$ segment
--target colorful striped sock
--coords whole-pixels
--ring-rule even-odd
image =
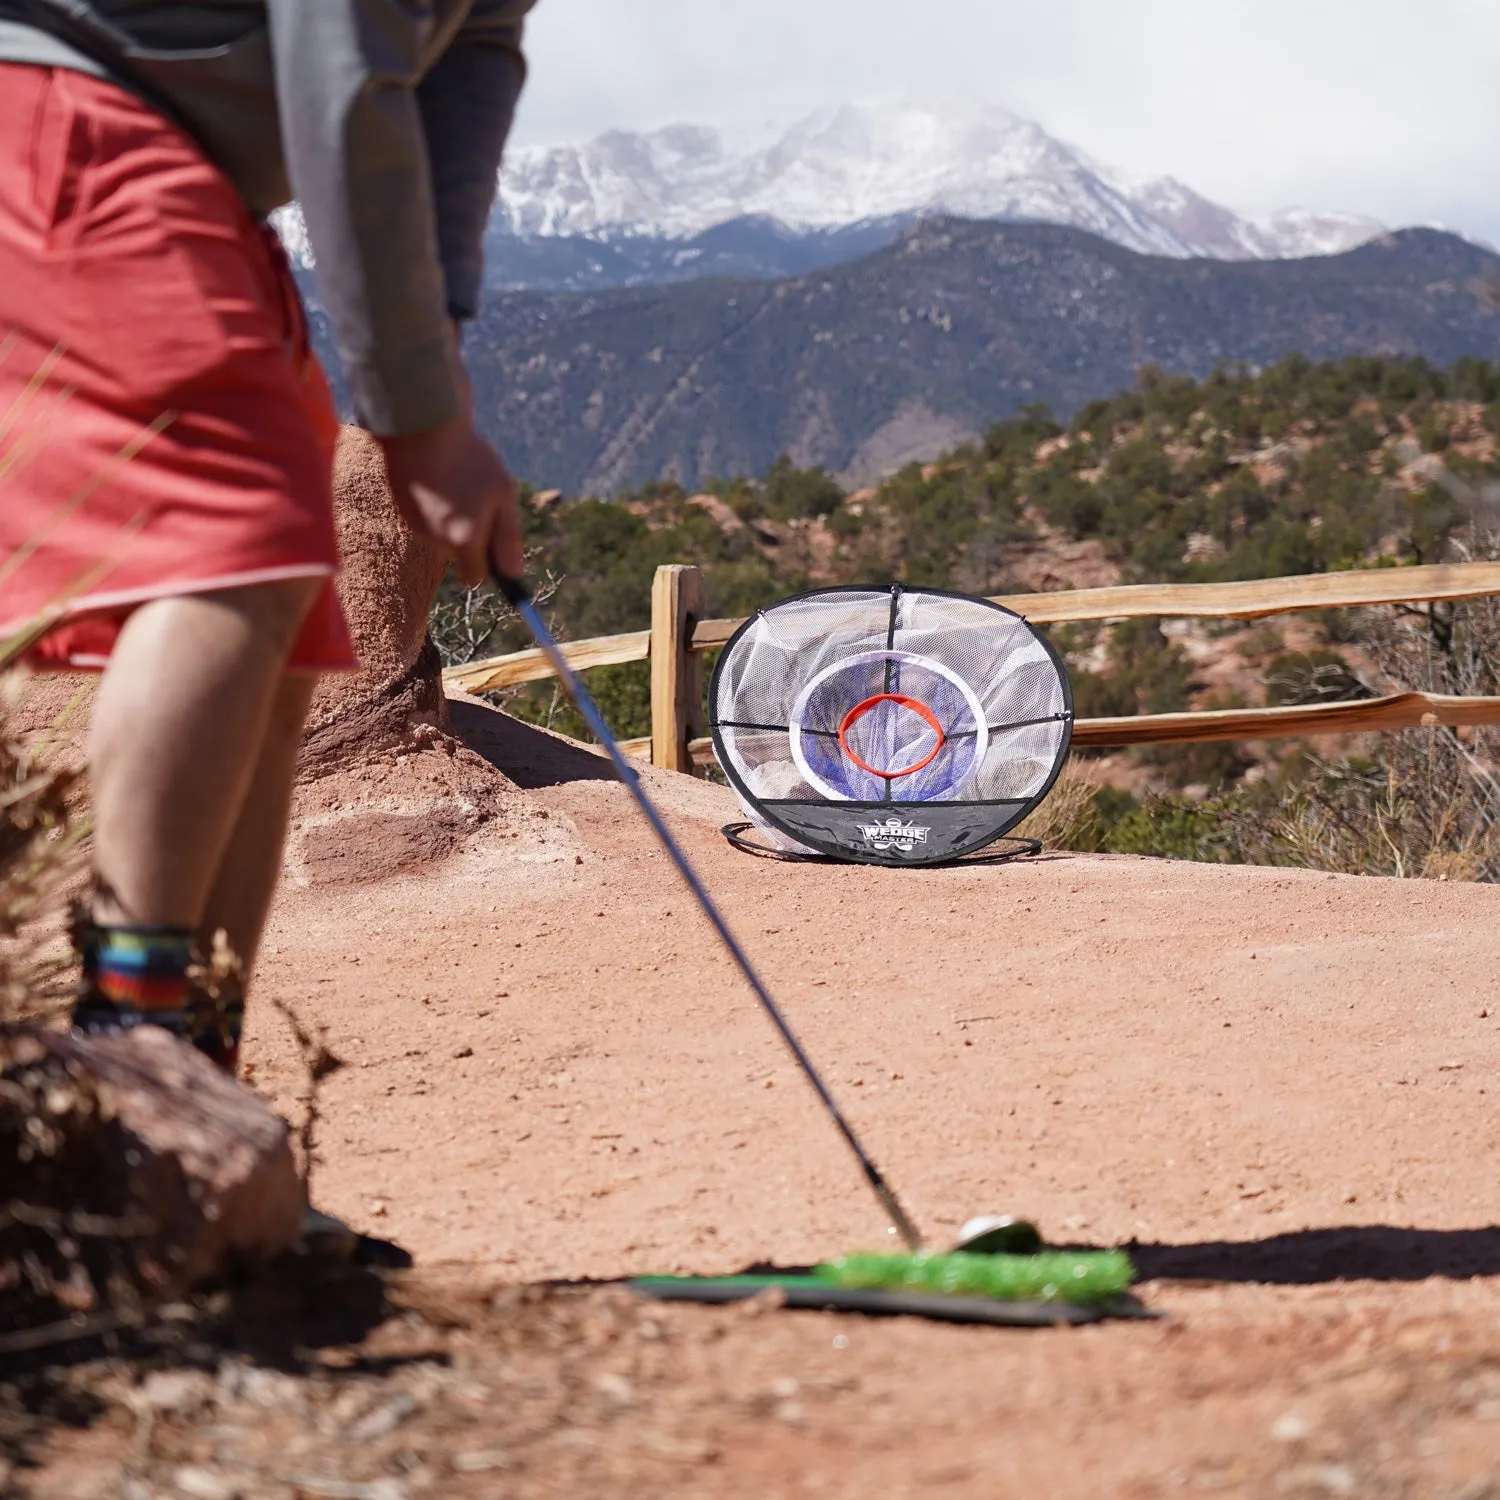
[[[82,983],[72,1018],[75,1030],[89,1034],[116,1032],[144,1024],[160,1026],[179,1036],[187,1036],[188,969],[193,956],[193,934],[185,929],[143,926],[106,926],[88,924],[81,935]]]

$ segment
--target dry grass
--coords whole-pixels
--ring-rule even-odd
[[[1056,808],[1045,803],[1025,829],[1064,847],[1407,878],[1500,882],[1500,729],[1431,727],[1367,736],[1357,750],[1328,758],[1307,751],[1291,753],[1278,777],[1255,786],[1233,786],[1203,801],[1180,795],[1149,796],[1107,827],[1084,782],[1059,782]],[[1500,598],[1360,610],[1340,636],[1358,643],[1370,667],[1361,680],[1338,683],[1339,698],[1413,690],[1464,696],[1500,695]],[[1277,679],[1274,684],[1289,701],[1315,701],[1324,695],[1329,668],[1312,657],[1299,680]],[[1461,557],[1500,560],[1500,536],[1470,536]]]
[[[55,1014],[65,1000],[68,960],[51,951],[54,937],[41,925],[47,916],[55,917],[68,886],[80,872],[79,846],[88,829],[70,818],[69,799],[80,773],[46,763],[45,751],[19,744],[7,730],[11,714],[24,688],[24,673],[17,665],[65,612],[66,603],[92,590],[110,572],[151,518],[144,509],[120,527],[107,552],[71,580],[41,613],[13,635],[0,640],[0,1023]],[[54,436],[49,421],[72,397],[74,387],[48,388],[66,349],[60,344],[43,360],[0,419],[0,489],[30,463]],[[125,465],[177,419],[169,409],[136,430],[115,454],[51,511],[44,525],[0,563],[0,585],[18,570]],[[14,348],[14,336],[0,337],[0,360]]]
[[[1245,845],[1263,844],[1270,856],[1264,862],[1346,873],[1395,877],[1494,882],[1500,878],[1500,819],[1497,815],[1495,786],[1486,767],[1471,762],[1474,751],[1449,730],[1425,728],[1390,736],[1371,760],[1315,761],[1270,815],[1231,809],[1227,815]]]
[[[1309,756],[1302,774],[1289,781],[1280,805],[1261,830],[1281,863],[1351,873],[1493,882],[1500,879],[1500,730],[1431,728],[1395,732],[1378,738],[1365,755],[1326,760]],[[1500,599],[1488,598],[1457,603],[1400,606],[1363,612],[1355,633],[1375,668],[1369,691],[1415,690],[1468,696],[1500,693]],[[1500,558],[1500,536],[1471,534],[1462,550],[1463,560]]]
[[[112,1328],[135,1317],[139,1306],[131,1274],[134,1231],[112,1202],[76,1201],[96,1156],[107,1119],[89,1082],[57,1059],[27,1055],[25,1030],[12,1030],[9,1023],[52,1019],[72,997],[70,956],[58,951],[56,924],[68,887],[81,875],[80,844],[84,832],[71,815],[70,802],[80,773],[52,765],[34,748],[23,745],[8,731],[8,720],[24,684],[13,663],[20,649],[0,650],[0,1028],[0,1172],[7,1189],[0,1201],[0,1344],[0,1358],[74,1337],[81,1330]]]
[[[12,739],[7,731],[8,712],[19,689],[17,676],[0,657],[0,1022],[39,1018],[56,1013],[68,998],[67,960],[55,952],[55,932],[47,920],[55,917],[67,887],[77,879],[80,869],[79,846],[85,831],[71,816],[70,801],[79,773],[48,764],[43,756]]]
[[[1071,767],[1065,769],[1044,801],[1012,831],[1014,837],[1038,839],[1044,847],[1074,850],[1094,850],[1099,848],[1105,832],[1095,800],[1098,785]]]
[[[1198,860],[1260,864],[1389,877],[1500,882],[1500,730],[1496,729],[1430,727],[1364,737],[1357,749],[1330,758],[1289,746],[1281,775],[1257,785],[1232,785],[1209,799],[1149,794],[1139,804],[1128,798],[1112,816],[1080,769],[1069,768],[1042,806],[1016,830],[1052,846],[1083,851],[1104,850]],[[1292,664],[1269,683],[1282,701],[1307,702],[1413,690],[1464,696],[1500,696],[1500,598],[1380,607],[1358,611],[1341,623],[1340,639],[1356,642],[1370,668],[1357,680],[1341,660],[1332,665],[1313,652],[1302,669]],[[1473,532],[1458,549],[1458,560],[1500,560],[1500,535]]]

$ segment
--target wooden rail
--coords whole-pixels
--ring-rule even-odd
[[[990,600],[1040,624],[1151,617],[1253,619],[1284,613],[1407,602],[1467,599],[1500,593],[1500,563],[1473,563],[1399,568],[1384,568],[1214,584],[1148,584],[995,596]],[[743,620],[702,620],[694,630],[692,644],[697,651],[725,645]]]
[[[1072,744],[1079,748],[1101,748],[1160,743],[1197,743],[1358,733],[1438,726],[1500,726],[1500,697],[1461,697],[1412,692],[1371,699],[1262,709],[1239,709],[1075,720]],[[718,763],[710,737],[691,740],[688,749],[695,768]],[[650,737],[622,742],[627,754],[646,756],[652,751]]]
[[[1411,692],[1372,699],[1258,709],[1242,709],[1076,720],[1072,744],[1081,748],[1112,747],[1152,743],[1191,743],[1385,731],[1419,727],[1500,725],[1500,697],[1460,697]]]
[[[1415,602],[1453,601],[1500,594],[1500,562],[1359,570],[1218,584],[1136,585],[994,597],[994,601],[1040,624],[1152,617],[1254,619],[1282,613]],[[650,660],[653,736],[625,743],[627,753],[649,755],[655,764],[683,771],[714,762],[711,741],[701,735],[701,653],[723,646],[744,621],[724,619],[694,620],[703,598],[700,570],[677,565],[657,569],[652,592],[652,629],[567,643],[563,651],[578,670]],[[1072,743],[1081,748],[1157,743],[1185,743],[1379,731],[1435,725],[1500,725],[1500,698],[1463,698],[1407,693],[1370,700],[1267,709],[1238,709],[1076,721]],[[553,674],[541,651],[529,650],[446,669],[445,683],[469,693],[478,693],[550,678]]]
[[[522,685],[529,682],[549,679],[555,675],[540,649],[529,649],[444,670],[445,684],[473,694]],[[651,630],[564,643],[563,652],[570,665],[577,670],[647,660],[650,654]]]

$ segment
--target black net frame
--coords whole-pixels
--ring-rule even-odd
[[[1021,615],[988,600],[950,590],[896,585],[847,585],[801,592],[758,612],[739,627],[720,653],[709,684],[710,728],[720,766],[752,818],[799,849],[844,862],[900,865],[947,864],[1000,840],[1037,807],[1053,787],[1070,751],[1074,705],[1066,667],[1051,642]],[[902,680],[914,677],[948,697],[947,725],[932,736],[917,714],[906,714],[902,727],[913,748],[890,762],[903,770],[856,773],[848,768],[865,764],[846,742],[837,716],[844,703],[872,691],[881,714],[903,715]],[[756,650],[780,651],[791,663],[801,645],[813,660],[805,671],[797,661],[782,686],[764,689],[749,668]],[[804,607],[828,605],[829,633],[780,642],[768,627],[801,606],[801,620],[821,618]],[[927,797],[901,796],[909,765],[929,778]],[[873,611],[878,601],[889,602],[883,646],[871,645]],[[831,789],[818,772],[838,759],[834,745],[843,746],[840,789]],[[984,685],[982,704],[963,673],[937,652],[942,645]],[[831,713],[818,700],[821,684],[842,675],[849,680],[828,690]],[[926,770],[938,750],[949,760]],[[849,622],[846,642],[840,642],[839,620]],[[1020,712],[1007,718],[1006,706],[1018,704]]]
[[[739,820],[722,826],[720,831],[733,848],[753,856],[783,862],[825,864],[844,862],[840,858],[815,852],[810,849],[799,851],[770,846],[756,837],[757,825],[749,820]],[[1034,857],[1042,853],[1043,847],[1041,840],[1007,835],[996,841],[1007,846],[1000,849],[988,846],[983,850],[945,862],[969,865],[1005,863]]]

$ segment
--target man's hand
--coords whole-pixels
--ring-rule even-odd
[[[474,586],[488,576],[492,566],[505,576],[519,580],[524,568],[516,484],[501,456],[475,431],[467,415],[427,432],[380,438],[393,495],[402,515],[414,528],[453,548],[464,584]]]

